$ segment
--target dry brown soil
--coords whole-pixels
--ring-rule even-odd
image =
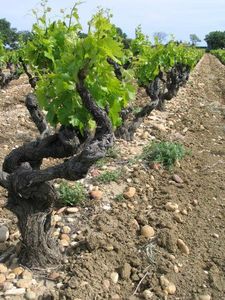
[[[62,218],[60,226],[67,224],[72,228],[71,238],[76,242],[62,250],[65,254],[64,264],[56,270],[60,276],[50,282],[40,275],[34,275],[38,284],[32,288],[38,296],[42,290],[42,285],[51,297],[46,299],[96,300],[106,299],[123,300],[148,299],[157,300],[161,299],[192,300],[220,300],[225,299],[225,132],[225,68],[216,58],[206,54],[193,71],[187,85],[180,90],[177,97],[168,103],[165,112],[154,111],[145,121],[132,142],[117,141],[116,145],[119,157],[113,160],[109,160],[105,166],[94,168],[83,182],[89,189],[94,183],[92,176],[96,171],[123,169],[122,175],[116,183],[98,184],[104,196],[99,200],[90,200],[80,207],[77,213],[70,215],[58,212]],[[37,133],[24,107],[24,96],[30,89],[22,78],[12,83],[6,90],[0,92],[0,162],[13,147],[35,137]],[[131,161],[135,156],[141,153],[143,146],[155,138],[159,140],[175,140],[185,145],[190,152],[172,171],[151,169],[140,161]],[[6,220],[12,234],[16,230],[16,219],[4,208],[5,191],[1,189],[0,202],[0,216]],[[141,227],[148,224],[154,228],[155,234],[152,240],[141,236]],[[176,288],[176,292],[168,296],[162,283],[163,274]],[[135,196],[129,199],[121,199],[120,195],[128,186],[137,188]],[[183,253],[177,246],[177,239],[182,239],[189,249],[189,254]],[[167,202],[175,203],[178,207],[176,211],[169,211],[165,206]],[[0,254],[11,244],[18,241],[8,241],[5,245],[1,245]],[[173,173],[182,179],[181,183],[174,182]],[[11,299],[25,299],[16,297]],[[42,294],[39,299],[44,299]]]

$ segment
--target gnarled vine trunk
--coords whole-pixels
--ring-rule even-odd
[[[94,137],[87,134],[81,137],[75,128],[62,126],[58,133],[51,134],[43,115],[39,110],[38,106],[35,102],[35,96],[29,95],[26,100],[26,104],[37,127],[41,135],[36,141],[31,142],[11,151],[4,161],[3,166],[3,171],[0,172],[0,185],[8,190],[8,199],[7,208],[17,215],[19,229],[21,233],[22,243],[19,256],[20,261],[22,264],[35,269],[50,267],[59,264],[61,255],[57,243],[53,238],[52,233],[51,218],[54,205],[57,199],[57,194],[53,186],[50,181],[57,178],[64,178],[70,180],[78,180],[85,177],[90,167],[99,159],[105,156],[107,149],[113,145],[113,139],[112,126],[106,112],[96,105],[89,92],[84,85],[85,73],[82,69],[79,74],[79,81],[76,87],[86,109],[92,114],[97,126]],[[58,165],[41,170],[42,159],[48,157],[59,158],[68,157],[66,161]]]

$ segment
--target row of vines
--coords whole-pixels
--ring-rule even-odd
[[[139,26],[136,30],[136,37],[126,46],[115,25],[111,21],[112,16],[108,11],[100,10],[92,17],[88,24],[88,32],[84,35],[79,19],[78,10],[76,4],[70,14],[64,16],[59,20],[51,22],[46,15],[50,9],[44,6],[44,12],[41,17],[37,16],[37,21],[33,26],[31,38],[26,43],[22,43],[16,51],[5,50],[0,43],[0,83],[2,88],[12,79],[24,72],[28,76],[29,82],[34,89],[32,94],[27,95],[25,103],[40,133],[38,139],[12,150],[3,161],[3,169],[0,173],[0,185],[8,190],[8,208],[17,215],[19,227],[23,243],[20,253],[20,262],[31,268],[37,268],[58,264],[60,257],[60,253],[52,237],[51,217],[53,208],[58,196],[51,181],[57,178],[63,178],[69,180],[78,180],[85,177],[91,166],[99,159],[105,156],[107,150],[113,145],[115,137],[128,140],[132,139],[136,130],[153,109],[164,110],[166,102],[176,96],[179,88],[187,82],[190,72],[204,54],[201,50],[171,41],[166,46],[156,42],[153,46],[147,36],[143,34]],[[150,101],[137,112],[135,108],[135,98],[139,87],[144,88]],[[41,169],[43,158],[68,158],[60,164],[43,169]],[[6,76],[6,67],[10,70]]]

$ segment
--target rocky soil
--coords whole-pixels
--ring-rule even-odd
[[[114,158],[109,158],[93,167],[86,178],[82,182],[90,196],[84,203],[75,207],[56,208],[53,223],[55,230],[54,235],[59,241],[59,245],[64,257],[63,263],[53,270],[29,270],[18,264],[17,254],[20,244],[20,237],[15,217],[4,208],[7,196],[5,190],[0,189],[0,263],[0,299],[15,299],[104,300],[102,299],[123,300],[151,299],[156,300],[214,300],[225,299],[225,176],[225,68],[216,58],[206,54],[193,71],[187,85],[181,89],[177,97],[168,103],[165,112],[154,111],[145,121],[132,142],[117,140],[114,150]],[[4,90],[0,90],[0,162],[15,147],[35,138],[38,134],[24,106],[24,96],[31,90],[24,76]],[[141,154],[144,145],[155,139],[180,142],[191,152],[170,171],[157,164],[148,166],[137,156]],[[102,183],[95,179],[106,170],[114,172],[119,170],[116,182]],[[145,95],[140,93],[138,99],[141,103],[144,99]],[[52,163],[46,160],[46,164]]]

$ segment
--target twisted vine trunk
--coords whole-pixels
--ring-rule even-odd
[[[58,133],[51,134],[43,115],[39,110],[38,106],[35,102],[35,97],[31,95],[27,96],[26,103],[32,118],[36,125],[41,135],[36,141],[31,142],[11,151],[4,161],[3,166],[3,171],[0,171],[0,185],[8,190],[8,199],[7,208],[17,215],[19,229],[21,233],[22,243],[19,256],[21,264],[25,265],[32,269],[39,269],[54,266],[59,264],[61,257],[57,242],[53,239],[51,221],[53,208],[57,199],[57,194],[53,186],[50,181],[57,178],[64,178],[70,180],[78,180],[85,177],[90,167],[99,159],[105,156],[107,149],[113,145],[113,140],[112,126],[106,112],[96,105],[94,100],[85,86],[84,81],[86,76],[85,70],[81,70],[79,74],[79,80],[76,86],[78,92],[86,109],[92,114],[97,126],[95,136],[86,135],[81,137],[75,128],[62,126]],[[42,159],[48,157],[59,158],[68,157],[66,161],[58,165],[41,170]]]
[[[165,110],[165,102],[170,100],[177,95],[179,88],[184,85],[187,81],[189,77],[190,69],[187,65],[177,64],[169,71],[165,75],[162,71],[154,80],[150,81],[148,85],[144,86],[145,90],[151,101],[141,109],[141,111],[128,118],[128,114],[132,115],[132,109],[124,111],[122,116],[123,122],[121,126],[116,130],[115,134],[117,138],[121,138],[127,140],[132,140],[137,129],[143,121],[145,117],[149,115],[153,111],[151,110],[157,109],[161,111]]]
[[[57,195],[53,187],[50,183],[41,183],[32,187],[32,191],[28,197],[19,195],[9,188],[7,208],[13,212],[18,217],[18,226],[21,234],[22,242],[19,256],[19,260],[21,264],[33,269],[46,268],[46,266],[54,266],[61,261],[61,255],[56,242],[53,238],[52,233],[53,229],[51,225],[52,210],[57,197]]]

